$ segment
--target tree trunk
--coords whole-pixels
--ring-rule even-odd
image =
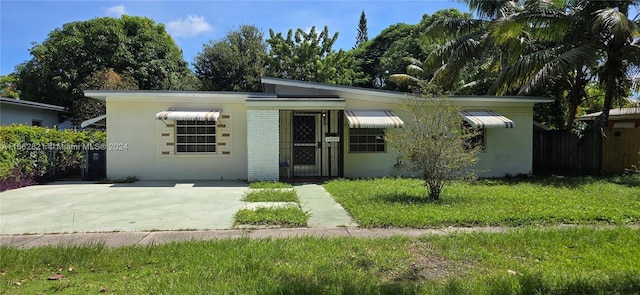
[[[605,65],[606,66],[605,77],[605,92],[603,112],[600,121],[600,127],[608,127],[608,122],[610,110],[613,106],[613,101],[616,96],[618,92],[619,85],[617,85],[617,74],[620,68],[622,68],[622,61],[618,55],[619,53],[612,52],[611,48],[607,53],[608,59]]]
[[[568,95],[569,105],[569,112],[567,120],[565,129],[569,130],[573,127],[577,112],[577,108],[582,104],[587,95],[586,96],[585,88],[587,84],[586,74],[580,70],[574,71],[575,75],[573,77],[574,80],[571,86],[570,91]]]

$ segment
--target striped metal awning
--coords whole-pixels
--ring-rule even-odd
[[[515,125],[513,121],[495,112],[491,111],[462,111],[460,114],[464,121],[468,122],[473,128],[514,128]]]
[[[347,110],[345,112],[348,122],[350,128],[400,128],[404,126],[404,122],[395,114],[391,111],[382,111],[360,110]]]
[[[169,110],[165,111],[161,111],[156,114],[156,120],[176,120],[199,121],[216,121],[220,115],[220,111],[216,110],[208,111],[178,111]]]

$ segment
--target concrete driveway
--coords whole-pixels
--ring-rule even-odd
[[[130,184],[95,184],[84,182],[56,182],[44,185],[32,186],[0,193],[0,234],[47,233],[176,230],[227,229],[231,227],[233,222],[233,215],[246,204],[239,200],[248,190],[247,183],[239,181],[205,181],[185,182],[153,181],[140,181]]]

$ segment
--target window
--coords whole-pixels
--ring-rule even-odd
[[[386,152],[386,147],[384,137],[384,128],[349,128],[349,152]]]
[[[216,153],[216,121],[186,121],[178,120],[176,123],[176,153]]]
[[[474,129],[468,122],[464,121],[463,120],[462,126],[463,130],[468,132],[472,132],[475,133],[474,136],[468,138],[467,141],[467,148],[474,147],[480,147],[481,151],[485,151],[485,130],[484,128]]]
[[[41,127],[43,122],[44,121],[40,120],[33,119],[32,122],[32,126],[39,126]]]

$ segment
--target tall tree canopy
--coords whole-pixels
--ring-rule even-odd
[[[13,73],[6,76],[2,75],[0,75],[0,96],[5,97],[14,98],[18,98],[19,94],[16,89],[15,85],[17,81],[17,76]]]
[[[83,90],[138,90],[138,83],[131,75],[126,73],[121,75],[116,72],[112,68],[95,71],[82,82],[78,87]],[[73,100],[71,110],[75,115],[74,122],[78,123],[91,118],[106,114],[105,102],[93,98],[85,97],[77,97]]]
[[[353,85],[361,75],[354,70],[354,58],[352,54],[341,49],[337,52],[332,48],[338,37],[337,31],[332,37],[326,25],[319,34],[314,26],[307,32],[299,28],[294,32],[291,28],[288,32],[286,38],[270,29],[270,38],[265,41],[269,44],[266,73],[270,76],[297,80],[346,85]]]
[[[378,35],[353,51],[358,69],[364,73],[364,80],[356,86],[368,88],[384,88],[386,85],[386,80],[390,74],[394,72],[395,63],[402,63],[402,57],[407,56],[405,53],[400,53],[401,58],[396,59],[387,57],[395,55],[400,48],[415,41],[413,37],[416,33],[417,26],[400,23],[392,25],[385,29]],[[409,55],[419,54],[419,49],[418,52],[413,52]],[[400,70],[407,64],[398,66]],[[384,59],[385,64],[381,63]],[[408,42],[400,41],[403,40]]]
[[[162,24],[158,24],[147,18],[124,15],[120,18],[96,18],[86,21],[68,23],[52,31],[42,43],[36,43],[30,50],[32,59],[16,67],[18,78],[17,86],[23,98],[71,107],[73,98],[81,97],[81,92],[78,87],[95,71],[111,68],[117,73],[130,75],[137,81],[139,89],[147,90],[154,89],[190,89],[195,87],[196,80],[182,57],[182,53]]]
[[[229,31],[225,37],[216,41],[212,41],[204,45],[201,52],[197,54],[193,63],[196,75],[200,81],[202,86],[202,90],[229,91],[261,91],[261,85],[260,77],[264,75],[267,52],[267,45],[263,38],[263,32],[255,26],[249,25],[242,25],[237,29]]]
[[[356,42],[354,48],[358,48],[359,47],[363,44],[368,41],[368,34],[367,19],[364,10],[363,10],[360,16],[360,17],[357,30]]]
[[[579,106],[589,97],[588,88],[592,87],[589,82],[597,79],[604,91],[604,108],[602,122],[604,127],[608,118],[609,111],[616,101],[622,101],[628,94],[640,69],[640,49],[638,39],[640,35],[638,24],[629,18],[629,6],[638,6],[640,0],[610,1],[565,0],[551,2],[543,1],[530,1],[524,11],[511,16],[498,27],[500,33],[513,35],[523,31],[541,46],[517,59],[500,77],[497,89],[502,90],[512,87],[517,88],[520,94],[529,94],[554,82],[560,81],[565,91],[560,97],[565,97],[569,105],[567,127],[570,128]]]
[[[470,13],[462,13],[456,9],[437,10],[433,15],[424,14],[419,24],[414,25],[401,23],[392,25],[385,29],[378,35],[355,50],[356,64],[365,75],[365,82],[357,86],[372,88],[383,88],[402,91],[408,91],[407,84],[399,83],[388,83],[389,76],[393,74],[404,73],[408,65],[421,66],[426,58],[437,46],[441,40],[428,37],[424,32],[435,22],[449,18],[472,18]]]

